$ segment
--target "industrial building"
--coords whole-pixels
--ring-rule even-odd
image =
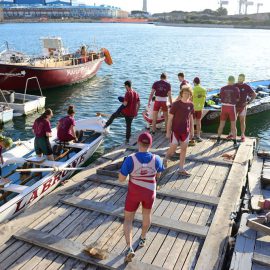
[[[128,12],[126,12],[117,7],[101,5],[102,6],[95,6],[79,5],[71,0],[12,0],[14,1],[8,0],[0,1],[0,5],[2,5],[4,12],[4,18],[8,20],[17,19],[38,19],[42,18],[55,19],[63,18],[86,19],[113,18],[128,18]]]
[[[3,10],[0,6],[0,24],[2,22],[4,18]]]

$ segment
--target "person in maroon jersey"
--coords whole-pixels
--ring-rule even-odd
[[[192,88],[186,85],[181,89],[179,98],[172,105],[169,115],[166,138],[170,138],[170,147],[167,152],[164,161],[164,165],[167,166],[167,162],[170,157],[174,154],[176,150],[178,145],[180,144],[181,150],[179,164],[179,175],[189,176],[190,175],[184,168],[185,161],[187,148],[189,143],[189,138],[193,138],[194,134],[193,117],[194,109],[194,105],[190,100],[192,97]]]
[[[169,98],[170,105],[172,104],[171,85],[166,81],[168,76],[164,73],[162,73],[160,77],[160,80],[154,83],[152,87],[152,91],[151,91],[148,102],[148,107],[149,107],[153,96],[155,95],[155,101],[153,110],[152,129],[152,131],[153,135],[156,131],[156,124],[158,116],[160,109],[162,109],[165,120],[165,128],[167,127],[168,115],[167,99]]]
[[[77,139],[75,127],[75,121],[74,117],[75,113],[74,106],[72,105],[71,104],[68,108],[67,112],[67,116],[64,117],[60,119],[57,125],[57,136],[59,140],[63,142],[76,141]]]
[[[186,85],[190,86],[189,81],[185,80],[185,76],[183,72],[179,72],[181,73],[178,73],[178,77],[180,84],[180,91],[184,85]]]
[[[256,94],[248,84],[244,83],[245,79],[245,75],[244,74],[240,74],[238,77],[238,82],[236,85],[236,87],[238,87],[240,91],[240,99],[236,106],[237,117],[238,115],[239,117],[241,132],[241,141],[244,142],[245,142],[246,119],[247,109],[247,105],[251,103],[256,97]],[[248,99],[249,97],[249,101]]]
[[[228,85],[221,88],[220,93],[221,103],[222,103],[220,119],[220,124],[218,130],[218,134],[217,143],[219,144],[221,141],[220,137],[221,137],[227,118],[230,118],[231,128],[234,144],[234,147],[237,148],[237,144],[236,137],[237,133],[236,126],[236,105],[240,98],[240,92],[239,88],[234,85],[235,84],[235,80],[234,76],[229,76],[228,81]]]
[[[32,130],[35,136],[34,145],[35,151],[37,155],[37,156],[41,157],[42,155],[46,155],[49,160],[54,160],[54,158],[52,148],[49,139],[52,135],[52,133],[50,121],[53,116],[53,113],[51,109],[46,109],[44,113],[34,121],[34,123],[32,127]]]
[[[118,110],[114,113],[112,114],[110,118],[106,123],[104,127],[105,128],[106,128],[110,125],[111,125],[115,118],[124,117],[126,122],[126,143],[129,143],[129,140],[131,136],[131,131],[132,123],[133,119],[137,116],[140,105],[140,99],[139,94],[135,91],[133,90],[132,86],[132,82],[129,80],[124,83],[126,90],[126,92],[123,103],[124,108],[120,111]]]

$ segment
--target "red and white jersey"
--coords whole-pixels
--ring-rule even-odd
[[[131,157],[133,161],[133,170],[130,174],[130,181],[134,184],[138,186],[142,187],[155,192],[156,190],[156,176],[157,172],[155,163],[156,159],[155,155],[154,155],[149,163],[140,163],[134,153]]]

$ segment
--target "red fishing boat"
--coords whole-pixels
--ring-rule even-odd
[[[37,77],[42,89],[54,88],[84,81],[95,76],[103,61],[110,65],[113,63],[109,51],[106,49],[102,48],[98,50],[90,50],[87,45],[82,45],[79,49],[72,53],[70,53],[64,48],[61,37],[47,37],[45,38],[41,38],[42,48],[42,55],[37,57],[32,57],[25,54],[9,48],[9,46],[6,42],[6,47],[0,54],[0,88],[7,90],[14,90],[19,92],[24,91],[26,80],[31,77]],[[35,82],[31,82],[28,87],[29,90],[37,90],[38,86]]]

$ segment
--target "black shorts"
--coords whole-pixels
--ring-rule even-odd
[[[39,138],[35,137],[34,146],[36,154],[39,155],[43,154],[46,155],[52,155],[53,153],[51,145],[48,137],[43,137]]]

